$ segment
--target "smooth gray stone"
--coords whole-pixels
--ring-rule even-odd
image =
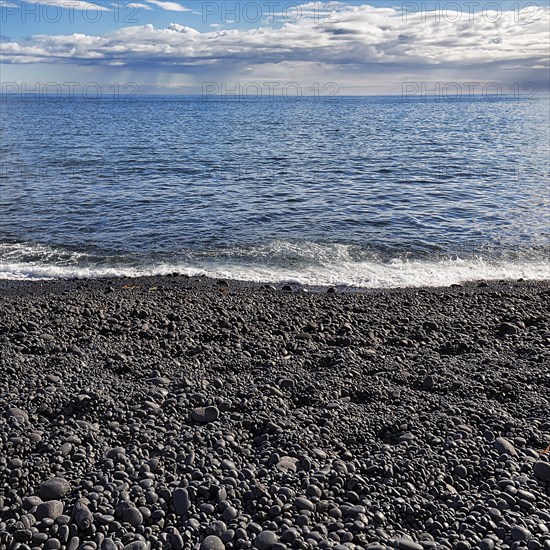
[[[45,518],[55,519],[59,516],[63,514],[64,507],[62,502],[58,500],[50,500],[40,504],[37,508],[34,517],[39,521]]]
[[[53,478],[48,480],[41,484],[38,493],[41,499],[45,501],[52,500],[58,500],[62,498],[70,491],[71,487],[68,481],[62,478],[58,477]]]
[[[221,539],[217,536],[213,535],[209,535],[202,541],[200,546],[200,550],[225,550],[225,546]]]
[[[278,542],[278,537],[276,533],[269,530],[265,530],[258,534],[255,540],[255,545],[258,550],[270,550],[274,544]]]
[[[536,461],[533,466],[533,470],[534,476],[538,479],[542,481],[550,482],[550,463],[542,461]]]

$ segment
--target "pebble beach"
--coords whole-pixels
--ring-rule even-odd
[[[550,282],[484,282],[446,288],[349,291],[238,283],[174,275],[169,277],[0,283],[0,548],[14,550],[282,549],[519,550],[550,550]]]

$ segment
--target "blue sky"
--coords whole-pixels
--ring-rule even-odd
[[[278,83],[281,90],[287,83],[296,82],[306,90],[314,85],[347,94],[401,93],[404,85],[431,88],[457,82],[465,91],[469,81],[480,90],[488,83],[498,83],[503,89],[534,84],[541,91],[548,91],[549,2],[464,0],[459,2],[363,0],[333,2],[154,0],[89,2],[80,0],[0,0],[1,34],[0,64],[2,87],[21,88],[32,83],[94,83],[107,87],[115,83],[134,83],[141,93],[201,93],[207,85],[213,90],[240,89],[252,83],[265,88],[266,83]]]

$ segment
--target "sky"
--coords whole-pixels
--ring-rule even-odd
[[[496,93],[532,94],[549,92],[550,16],[549,0],[527,1],[420,1],[352,0],[337,2],[154,0],[125,1],[41,0],[0,0],[0,80],[3,92],[97,96],[147,94],[207,94],[228,97],[278,95],[352,95],[407,94],[412,96]]]

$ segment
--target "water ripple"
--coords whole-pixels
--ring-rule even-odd
[[[531,101],[404,103],[398,98],[343,98],[323,104],[311,98],[285,105],[273,100],[237,103],[205,102],[198,98],[141,98],[136,101],[92,101],[4,100],[0,180],[0,260],[7,266],[34,262],[5,246],[52,247],[70,256],[43,255],[42,262],[88,266],[126,261],[128,269],[198,257],[207,249],[211,261],[235,262],[227,253],[227,246],[245,247],[249,251],[266,245],[274,255],[273,242],[295,243],[302,255],[317,245],[329,246],[323,253],[335,253],[334,243],[377,254],[377,260],[358,256],[346,264],[359,266],[370,261],[388,262],[393,258],[436,262],[455,257],[488,261],[514,261],[518,253],[538,262],[547,260],[550,194],[548,161],[549,135],[542,121],[550,119],[548,98]],[[287,258],[278,254],[262,260],[285,270]]]

